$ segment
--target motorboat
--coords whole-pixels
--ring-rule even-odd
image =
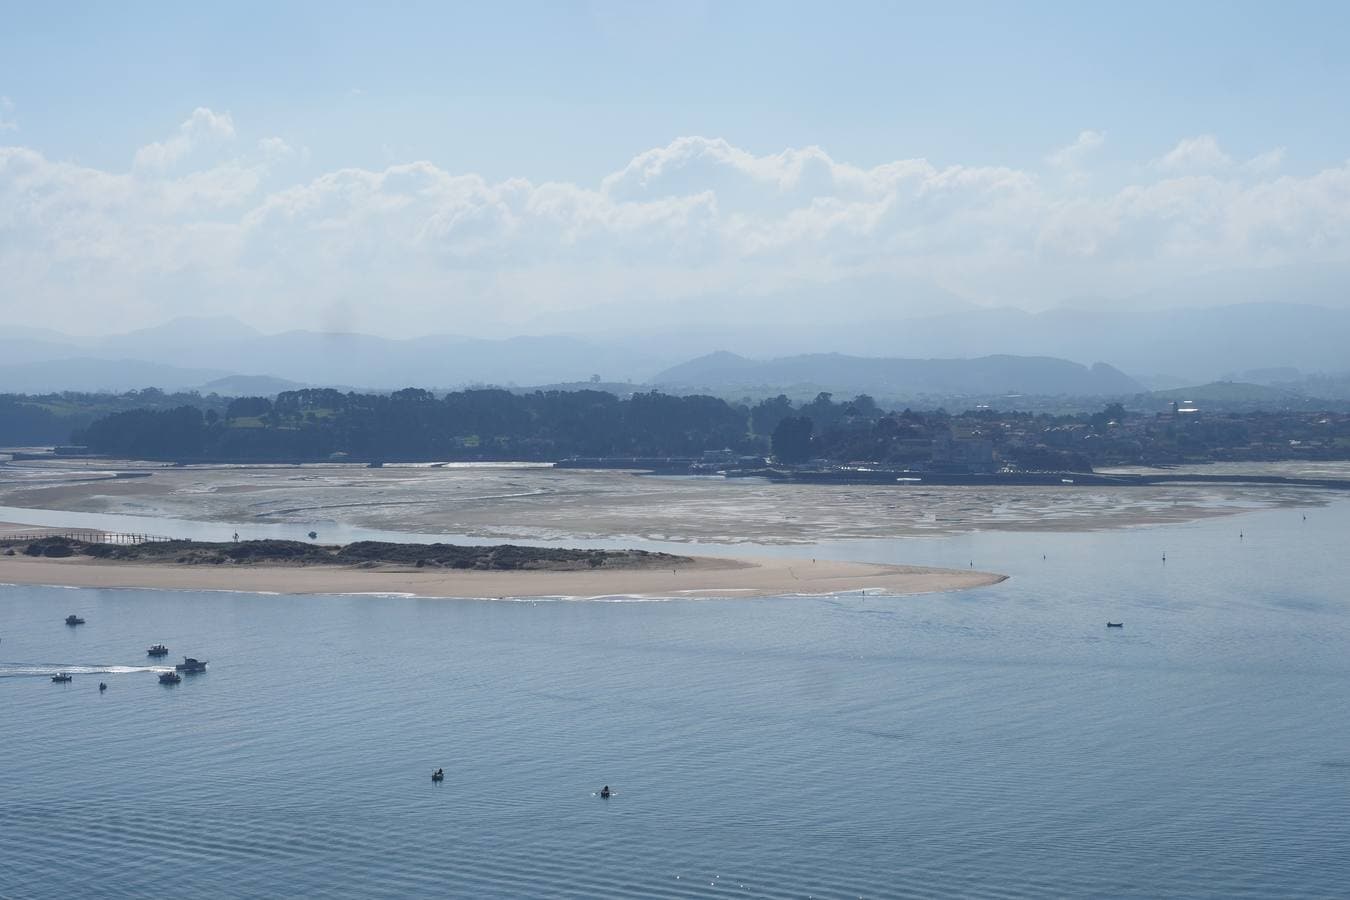
[[[1123,622],[1112,622],[1108,621],[1106,624],[1106,627],[1111,628],[1123,628]]]
[[[59,672],[51,676],[51,681],[54,683],[61,683],[70,682],[73,680],[70,674]]]
[[[433,781],[439,782],[444,780],[444,775],[442,769],[437,769],[431,776]]]
[[[181,683],[182,679],[181,675],[174,671],[167,671],[159,674],[158,679],[160,684],[176,684]]]
[[[72,614],[66,617],[65,624],[72,626],[85,624],[85,619],[76,615]]]
[[[175,671],[190,674],[196,674],[206,671],[207,661],[201,661],[191,657],[185,657],[184,662],[176,665]]]
[[[150,647],[147,651],[147,655],[153,657],[162,657],[168,655],[169,652],[167,647],[162,644],[157,644]]]

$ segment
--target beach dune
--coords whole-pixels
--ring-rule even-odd
[[[632,596],[651,598],[757,597],[790,594],[826,594],[868,590],[890,594],[910,594],[967,589],[1001,582],[1005,576],[985,572],[851,562],[756,558],[694,557],[672,569],[474,571],[384,566],[380,567],[256,565],[204,566],[115,562],[77,558],[51,559],[0,555],[0,583],[105,588],[134,588],[268,592],[288,594],[395,593],[426,597],[461,598],[599,597]]]

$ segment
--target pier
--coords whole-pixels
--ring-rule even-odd
[[[60,538],[94,544],[136,545],[148,543],[170,542],[176,539],[167,536],[138,533],[110,532],[94,530],[67,530],[45,529],[39,532],[23,533],[8,533],[0,534],[0,543],[24,543],[55,538]]]

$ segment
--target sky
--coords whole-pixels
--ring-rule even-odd
[[[312,328],[404,335],[433,332],[497,335],[563,330],[607,316],[719,309],[729,316],[847,314],[851,306],[901,317],[971,307],[1212,303],[1248,272],[1277,273],[1283,298],[1350,304],[1334,287],[1350,256],[1350,6],[1306,3],[962,4],[727,2],[388,3],[335,10],[330,3],[35,4],[0,0],[0,310],[7,319],[84,334],[149,325],[183,314],[230,314],[265,330]]]

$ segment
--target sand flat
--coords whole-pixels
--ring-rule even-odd
[[[557,469],[521,464],[430,467],[390,465],[375,470],[351,464],[152,467],[128,462],[124,467],[149,477],[93,481],[85,470],[62,465],[0,466],[0,505],[222,523],[221,540],[235,530],[250,539],[250,524],[289,525],[326,534],[333,523],[392,532],[466,536],[505,543],[578,540],[620,545],[633,540],[666,543],[777,545],[957,533],[975,530],[1090,530],[1194,520],[1266,507],[1324,504],[1332,492],[1284,486],[1212,484],[1140,487],[819,485],[771,483],[755,479],[645,477],[621,470]],[[109,471],[119,463],[102,461]],[[167,524],[155,528],[172,535]]]
[[[848,562],[750,558],[695,557],[676,568],[550,571],[494,571],[434,570],[390,566],[376,567],[253,565],[204,566],[126,563],[78,558],[56,559],[0,556],[0,583],[105,588],[142,588],[192,590],[229,590],[291,594],[394,593],[447,598],[611,597],[628,595],[651,598],[754,597],[794,594],[824,594],[870,590],[900,595],[967,589],[1001,582],[1005,576],[985,572]]]

